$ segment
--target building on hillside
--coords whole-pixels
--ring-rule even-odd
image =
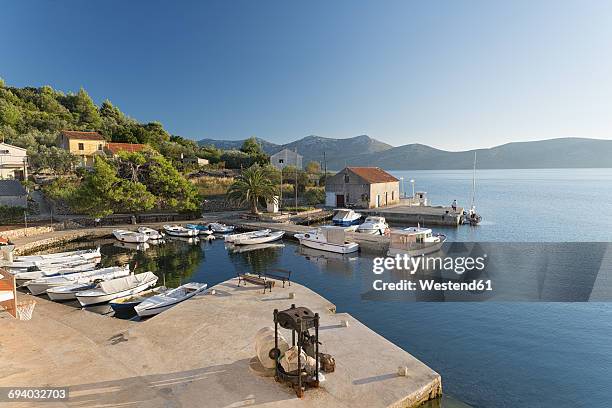
[[[26,149],[4,143],[0,143],[0,179],[9,179],[26,180],[28,176],[27,171],[28,161]]]
[[[183,157],[182,161],[184,162],[182,163],[189,165],[193,165],[204,166],[209,164],[209,160],[207,159],[202,158],[198,157]]]
[[[298,169],[302,169],[302,162],[303,156],[297,153],[297,151],[293,151],[286,148],[270,156],[270,163],[275,167],[280,170],[287,166],[294,166],[298,168]]]
[[[325,187],[326,197],[326,206],[333,207],[374,208],[395,204],[399,204],[400,200],[399,189],[399,180],[390,174],[377,167],[347,167],[335,175],[327,178]]]
[[[103,136],[97,132],[91,131],[76,131],[62,130],[58,138],[58,146],[81,158],[81,166],[92,166],[94,162],[94,156],[100,154],[104,154],[104,148],[107,143]]]
[[[27,192],[20,182],[17,180],[0,180],[0,205],[4,206],[13,207],[18,207],[27,208]]]
[[[145,149],[147,145],[141,144],[126,143],[112,142],[107,142],[104,147],[104,151],[108,156],[112,157],[122,151],[127,152],[139,152]]]

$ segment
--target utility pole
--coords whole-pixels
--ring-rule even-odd
[[[280,188],[279,203],[279,207],[281,210],[281,214],[282,212],[283,194],[283,168],[281,168],[280,171]]]
[[[297,213],[298,201],[298,169],[296,165],[295,178],[295,209]]]
[[[324,184],[326,185],[327,170],[326,161],[326,153],[324,150],[323,154],[324,170]]]

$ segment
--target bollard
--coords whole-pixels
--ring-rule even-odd
[[[289,299],[295,299],[295,292],[290,292],[289,295]]]
[[[347,320],[341,320],[341,326],[344,327],[349,327],[349,321]]]
[[[398,376],[408,376],[408,367],[406,366],[402,366],[398,367]]]

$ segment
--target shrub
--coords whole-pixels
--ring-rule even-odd
[[[323,188],[318,188],[314,187],[316,188],[310,188],[305,192],[304,197],[304,198],[309,205],[313,205],[320,204],[325,202],[325,192]]]

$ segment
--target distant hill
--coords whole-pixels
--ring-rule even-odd
[[[597,168],[612,167],[612,140],[605,140],[578,138],[564,138],[539,141],[510,143],[487,149],[481,149],[456,152],[445,151],[420,144],[411,144],[395,147],[364,135],[346,139],[338,139],[309,136],[284,145],[279,145],[259,139],[267,154],[272,154],[284,148],[295,149],[304,156],[304,161],[323,161],[323,151],[326,151],[327,168],[338,170],[348,165],[357,166],[375,166],[390,170],[443,169],[471,169],[473,164],[474,152],[477,151],[477,166],[481,169],[542,168]],[[220,148],[239,148],[243,141],[224,141],[205,139],[200,144],[213,144]]]

